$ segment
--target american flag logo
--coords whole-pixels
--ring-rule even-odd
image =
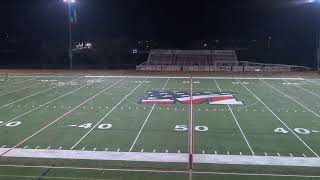
[[[160,91],[148,91],[146,97],[141,100],[141,103],[148,104],[174,104],[178,102],[182,104],[189,104],[191,103],[191,99],[190,94],[186,92],[182,92]],[[192,103],[195,104],[200,104],[206,102],[207,102],[212,105],[243,105],[243,102],[236,99],[236,93],[224,92],[197,92],[192,94]]]

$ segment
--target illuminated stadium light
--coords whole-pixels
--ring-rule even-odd
[[[63,2],[68,3],[75,3],[77,1],[75,0],[63,0]]]

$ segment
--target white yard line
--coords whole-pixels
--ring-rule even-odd
[[[43,83],[45,82],[40,82],[33,84],[29,86],[24,87],[16,90],[5,93],[0,95],[0,97],[3,96],[17,92],[21,91],[25,89],[27,89],[31,87],[33,87],[39,84]]]
[[[277,91],[285,96],[298,104],[309,111],[310,112],[314,114],[315,115],[320,118],[320,115],[315,112],[307,107],[303,104],[300,102],[296,100],[290,96],[286,94],[280,90],[271,85],[266,82],[262,80],[261,81],[273,89]]]
[[[294,84],[293,85],[293,86],[297,87],[307,92],[320,98],[320,95],[313,92],[298,85]],[[284,79],[285,82],[289,83],[289,81],[285,80]]]
[[[252,155],[256,155],[255,154],[247,138],[246,137],[246,136],[243,131],[239,123],[232,110],[230,106],[231,105],[228,105],[229,111],[230,111],[232,116],[233,116],[233,118],[239,129],[246,143],[252,154]],[[222,92],[222,91],[219,85],[215,79],[215,82],[220,92]]]
[[[69,92],[58,97],[43,104],[39,105],[39,106],[28,111],[24,113],[17,116],[16,117],[1,124],[0,125],[1,126],[2,126],[15,120],[37,110],[55,101],[60,99],[77,91],[81,89],[90,85],[94,84],[96,82],[91,82],[93,83],[90,83],[86,85],[80,87]]]
[[[50,123],[45,126],[34,133],[30,136],[26,138],[11,148],[7,150],[8,151],[2,153],[0,156],[2,156],[9,152],[13,149],[19,146],[41,132],[46,129],[50,126],[63,118],[68,115],[72,112],[96,97],[108,90],[114,86],[118,84],[126,78],[122,78],[122,79],[110,85],[101,91],[92,96],[75,107],[61,116],[54,120]]]
[[[293,134],[294,134],[294,136],[308,148],[316,157],[319,157],[319,155],[305,142],[293,131],[290,127],[275,114],[269,107],[270,106],[268,106],[256,95],[246,86],[241,82],[240,82],[242,86],[248,90],[252,95],[266,107],[280,122]]]
[[[133,142],[129,150],[129,152],[131,152],[135,145],[137,141],[140,136],[141,133],[150,117],[150,116],[154,109],[156,104],[154,104],[149,112],[149,113],[144,122],[138,133]],[[164,90],[168,83],[170,79],[171,78],[168,78],[165,84],[162,89],[162,91]]]
[[[138,88],[146,81],[146,79],[143,81],[137,86],[132,90],[119,102],[102,118],[84,135],[70,148],[72,150],[73,149],[85,138],[104,120],[125,100]]]
[[[1,109],[8,106],[13,104],[24,100],[29,98],[43,93],[51,90],[54,89],[58,88],[60,86],[56,86],[49,88],[39,92],[25,97],[20,99],[4,105],[0,106],[0,110]],[[73,80],[67,82],[72,82],[81,78],[82,77],[78,78],[77,78]]]
[[[180,173],[185,174],[189,173],[189,171],[177,170],[167,170],[147,169],[128,169],[122,168],[124,169],[108,168],[99,168],[81,167],[61,166],[41,166],[21,165],[0,165],[0,167],[22,168],[26,168],[47,169],[62,169],[67,170],[65,169],[74,170],[84,170],[105,171],[109,171],[130,172],[142,172],[149,173],[147,172],[156,173]],[[257,173],[248,173],[228,172],[208,171],[199,171],[193,170],[193,174],[206,174],[221,175],[225,175],[246,176],[260,176],[281,177],[294,177],[311,178],[315,178],[320,177],[320,175],[309,175],[291,174],[287,174]]]

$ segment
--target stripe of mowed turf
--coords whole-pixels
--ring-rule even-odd
[[[0,144],[6,144],[8,148],[12,146],[16,147],[32,137],[45,130],[50,126],[55,123],[59,121],[70,114],[70,113],[89,102],[91,100],[95,98],[99,95],[108,90],[119,83],[124,80],[123,78],[121,79],[107,79],[102,83],[97,84],[89,86],[86,88],[81,89],[75,93],[71,94],[60,99],[51,105],[55,105],[57,108],[44,107],[36,111],[14,120],[22,123],[18,126],[14,127],[14,129],[9,129],[13,127],[2,126],[3,131],[0,132]]]
[[[139,102],[144,95],[145,97],[145,91],[153,83],[145,82],[143,84],[144,79],[127,79],[107,92],[101,95],[101,97],[93,100],[90,105],[80,108],[75,111],[62,121],[49,128],[43,133],[33,138],[25,144],[33,146],[41,145],[50,146],[53,148],[63,147],[65,149],[69,149],[76,145],[74,148],[79,150],[83,149],[91,151],[95,150],[100,151],[104,151],[108,146],[108,150],[113,151],[117,150],[122,151],[124,145],[128,150],[128,145],[136,131],[129,130],[130,128],[140,126],[138,123],[142,121],[141,116],[147,111],[143,109],[137,109],[135,108],[142,105]],[[112,127],[107,125],[112,123]],[[154,83],[156,86],[158,83]]]
[[[167,104],[157,105],[156,104],[152,112],[153,105],[145,105],[146,109],[146,113],[142,116],[140,116],[141,120],[139,126],[131,139],[128,149],[124,149],[127,151],[131,149],[134,152],[141,152],[143,148],[143,152],[161,152],[176,153],[180,150],[181,153],[188,151],[188,140],[187,131],[179,132],[174,130],[177,125],[184,125],[184,127],[188,127],[189,109],[189,105],[183,105],[177,102],[174,104]],[[190,79],[170,79],[167,83],[167,79],[163,79],[159,91],[183,91],[188,92],[190,91],[188,81],[189,83]],[[181,109],[179,111],[174,108]]]
[[[274,89],[259,80],[254,81],[249,81],[249,84],[244,84],[247,88],[251,90],[263,103],[267,105],[274,114],[273,120],[275,118],[286,123],[281,125],[275,124],[267,129],[268,125],[271,121],[268,119],[266,119],[265,128],[266,126],[265,132],[271,135],[276,139],[282,140],[281,142],[275,141],[274,143],[270,142],[270,146],[275,148],[282,147],[285,154],[280,154],[283,155],[294,154],[294,156],[303,156],[302,153],[308,156],[317,156],[311,152],[303,142],[305,142],[312,149],[317,153],[317,149],[319,149],[319,146],[317,142],[317,134],[315,133],[305,134],[297,128],[304,128],[308,129],[311,128],[310,130],[314,128],[316,124],[317,117],[301,108],[301,106],[283,95]],[[288,137],[295,137],[296,141],[292,138]],[[267,113],[271,113],[268,109]],[[300,141],[297,136],[301,138]]]
[[[239,156],[240,152],[244,155],[250,155],[254,154],[254,149],[252,150],[249,148],[251,147],[250,142],[247,143],[245,138],[247,135],[245,131],[244,132],[245,136],[244,137],[239,127],[244,126],[241,120],[235,113],[233,109],[233,115],[227,105],[211,105],[207,102],[201,103],[203,104],[194,105],[194,116],[195,126],[203,127],[202,126],[209,128],[206,132],[196,131],[195,134],[195,147],[196,153],[217,154],[235,154]],[[194,85],[195,92],[204,92],[203,87],[208,92],[220,92],[219,88],[220,86],[221,92],[230,92],[229,80],[216,80],[212,79],[210,80],[202,80],[197,84]],[[238,121],[239,126],[237,124]]]

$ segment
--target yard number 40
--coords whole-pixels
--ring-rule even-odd
[[[294,131],[300,134],[310,134],[311,132],[312,131],[302,128],[295,128]],[[274,131],[274,132],[279,133],[287,134],[289,131],[283,128],[276,128]]]

